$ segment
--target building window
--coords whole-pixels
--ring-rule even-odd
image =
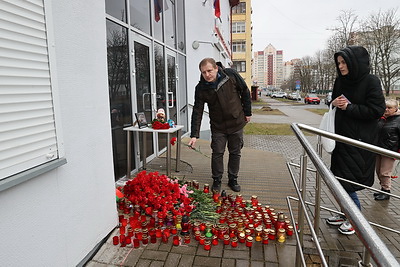
[[[0,25],[0,30],[3,41],[0,45],[2,57],[0,61],[1,76],[0,83],[0,121],[2,125],[0,135],[0,189],[6,188],[9,180],[14,185],[57,167],[63,160],[62,138],[56,133],[56,121],[54,99],[57,93],[53,85],[52,67],[50,68],[54,53],[48,46],[50,36],[45,27],[50,16],[45,16],[44,1],[18,1],[8,2],[0,0],[1,8],[9,16],[3,16]]]
[[[246,29],[245,26],[245,22],[243,21],[239,21],[241,22],[233,22],[232,25],[232,33],[245,33]]]
[[[232,51],[235,52],[245,52],[246,50],[246,42],[242,40],[240,41],[233,41],[232,46]]]
[[[235,14],[241,14],[246,13],[246,3],[244,2],[240,2],[238,5],[232,8],[232,13]]]
[[[233,63],[232,68],[239,72],[246,72],[246,62],[244,61],[233,61]]]

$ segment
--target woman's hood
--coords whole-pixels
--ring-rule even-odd
[[[345,78],[350,81],[358,81],[366,75],[370,73],[370,59],[368,51],[364,47],[360,46],[349,46],[334,54],[334,58],[338,75],[341,77]],[[346,63],[350,74],[343,76],[340,71],[338,66],[337,57],[342,56]]]

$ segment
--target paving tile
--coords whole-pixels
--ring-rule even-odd
[[[186,254],[191,255],[195,255],[196,253],[197,248],[192,246],[174,246],[171,248],[171,252],[174,253]]]
[[[221,258],[217,257],[209,257],[199,256],[195,256],[194,260],[193,265],[198,266],[209,266],[207,267],[214,266],[220,266],[221,262]]]
[[[194,261],[194,257],[196,256],[190,255],[182,255],[179,263],[178,267],[183,267],[192,266]]]
[[[165,266],[178,266],[179,263],[181,258],[181,255],[176,253],[169,253],[165,262]]]
[[[235,266],[236,262],[235,263],[235,259],[230,259],[222,258],[221,267],[231,267]]]
[[[243,260],[239,259],[237,260],[236,261],[236,267],[250,267],[250,263],[249,260]]]
[[[168,255],[168,252],[163,251],[145,250],[140,257],[142,259],[149,259],[154,260],[165,261]]]

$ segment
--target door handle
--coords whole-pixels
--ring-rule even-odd
[[[174,97],[173,92],[169,92],[167,93],[168,95],[168,102],[167,100],[168,104],[168,108],[173,108],[174,106]]]

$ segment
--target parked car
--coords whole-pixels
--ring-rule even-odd
[[[325,99],[325,103],[326,105],[330,105],[330,104],[332,100],[332,92],[330,92],[326,95]]]
[[[315,94],[307,94],[305,98],[304,99],[304,103],[307,104],[320,104],[320,98]]]
[[[287,98],[287,94],[285,92],[279,91],[277,92],[273,92],[271,95],[272,98]]]
[[[300,101],[301,99],[301,97],[299,93],[297,92],[293,92],[289,94],[287,98],[293,100]]]

